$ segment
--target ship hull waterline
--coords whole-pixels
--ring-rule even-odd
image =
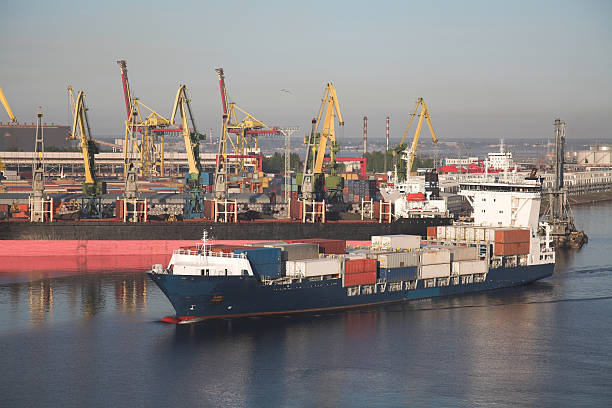
[[[524,285],[552,276],[554,264],[522,266],[510,268],[498,268],[488,271],[485,281],[425,288],[424,280],[418,280],[415,289],[389,291],[389,285],[379,285],[375,293],[348,296],[348,288],[342,286],[342,278],[299,282],[285,285],[263,285],[253,277],[213,277],[148,273],[151,278],[168,298],[176,312],[176,316],[169,316],[161,320],[171,323],[189,323],[210,319],[297,314],[366,307],[375,305],[472,293]]]

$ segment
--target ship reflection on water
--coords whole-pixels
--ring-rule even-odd
[[[44,323],[53,318],[67,319],[79,316],[90,317],[109,309],[108,299],[114,299],[114,308],[120,313],[139,313],[146,310],[147,300],[148,279],[145,274],[138,272],[133,273],[111,274],[100,273],[91,275],[40,279],[28,282],[19,282],[0,285],[0,297],[6,296],[10,315],[21,315],[27,307],[30,323],[37,325]]]

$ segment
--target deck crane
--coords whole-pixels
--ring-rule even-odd
[[[204,198],[202,190],[202,182],[201,178],[202,172],[199,154],[199,144],[201,140],[205,140],[205,135],[197,132],[195,121],[192,112],[189,98],[187,94],[187,87],[181,84],[178,89],[169,123],[174,124],[177,112],[180,114],[180,125],[181,133],[183,137],[188,160],[189,170],[185,177],[186,199],[184,213],[184,218],[202,218],[204,214]]]
[[[308,146],[304,163],[302,186],[302,197],[306,200],[318,200],[322,198],[323,184],[329,190],[332,200],[342,198],[343,179],[337,175],[336,155],[339,149],[335,135],[335,124],[336,118],[340,127],[344,125],[335,88],[332,83],[327,83],[318,115],[312,122],[311,134],[305,138],[305,142]],[[323,171],[323,165],[328,141],[330,145],[331,174],[326,180]],[[323,116],[323,123],[322,131],[318,134],[318,129]]]
[[[216,71],[218,75],[223,115],[226,116],[224,130],[221,136],[225,141],[226,148],[231,148],[234,154],[225,151],[226,158],[235,158],[239,159],[239,170],[245,167],[245,158],[253,151],[257,152],[259,148],[258,141],[258,135],[263,134],[269,134],[280,135],[281,133],[278,129],[269,126],[238,106],[236,103],[229,101],[223,68],[217,68]]]
[[[419,115],[419,118],[412,143],[410,148],[405,149],[402,158],[406,163],[406,174],[410,173],[415,159],[418,146],[418,143],[423,121],[423,119],[426,119],[432,138],[433,144],[438,142],[434,132],[428,108],[423,98],[418,98],[416,105],[402,138],[400,146],[404,144],[404,141],[409,131],[411,125],[415,117]]]
[[[83,157],[85,178],[82,189],[85,196],[82,203],[81,210],[85,217],[94,218],[102,218],[102,206],[100,196],[106,193],[106,183],[97,179],[95,168],[95,154],[99,153],[99,149],[91,135],[91,131],[88,120],[87,109],[85,102],[85,92],[79,91],[75,101],[72,88],[68,86],[71,102],[71,110],[73,114],[72,136],[79,141]]]
[[[1,87],[0,88],[0,100],[10,118],[11,122],[16,123],[18,123],[18,120],[14,115],[11,109],[9,104]]]

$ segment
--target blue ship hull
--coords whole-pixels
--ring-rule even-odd
[[[175,323],[192,320],[228,317],[236,317],[307,312],[351,308],[385,303],[477,292],[527,284],[551,276],[554,268],[554,264],[539,265],[492,269],[488,272],[484,281],[426,288],[424,280],[418,280],[414,289],[389,290],[391,284],[379,285],[375,293],[349,295],[349,288],[342,287],[342,279],[338,278],[313,281],[305,279],[301,282],[283,285],[263,285],[255,278],[250,276],[214,277],[147,273],[168,298],[176,311]]]

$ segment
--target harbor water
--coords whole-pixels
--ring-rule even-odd
[[[139,270],[78,271],[67,274],[5,274],[0,277],[0,365],[3,374],[0,386],[3,407],[154,407],[158,406],[223,407],[383,407],[423,406],[568,407],[612,407],[612,202],[574,208],[575,223],[589,234],[590,241],[583,249],[559,253],[554,276],[528,286],[471,295],[309,315],[220,320],[180,326],[162,323],[158,319],[174,312],[163,293]]]

